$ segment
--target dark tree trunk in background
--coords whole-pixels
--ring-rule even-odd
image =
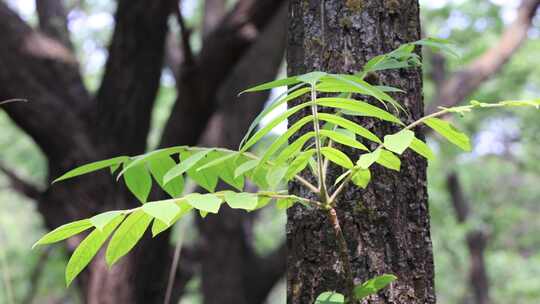
[[[372,169],[373,178],[368,189],[364,190],[351,186],[338,198],[338,215],[345,233],[353,268],[354,279],[357,284],[375,276],[387,273],[395,274],[399,279],[377,296],[370,298],[369,303],[435,303],[433,258],[430,234],[426,184],[426,162],[418,156],[407,151],[402,157],[401,173],[396,173],[375,165]],[[419,5],[417,0],[366,0],[362,1],[352,0],[292,0],[289,13],[288,75],[293,75],[316,70],[347,73],[357,72],[367,60],[377,55],[393,50],[401,44],[420,39]],[[336,241],[332,230],[325,216],[300,206],[296,206],[288,211],[287,239],[288,254],[287,289],[288,304],[313,303],[319,293],[329,290],[343,291],[345,284],[339,263]],[[423,115],[422,76],[420,68],[380,73],[380,82],[400,88],[408,93],[394,96],[412,113],[412,118],[402,117],[404,121],[417,119]],[[369,127],[381,136],[397,130],[387,124],[368,119],[357,119],[359,123]],[[296,183],[290,183],[290,191],[305,196],[309,192]],[[333,178],[342,173],[333,169]]]
[[[86,163],[119,155],[133,155],[145,152],[152,113],[163,67],[169,16],[174,15],[181,21],[177,0],[119,0],[115,17],[115,26],[101,85],[93,97],[83,85],[76,56],[72,50],[63,0],[39,0],[37,6],[40,30],[33,29],[0,0],[0,100],[25,97],[29,103],[9,104],[2,108],[17,125],[33,139],[47,158],[49,170],[47,184],[68,170]],[[205,30],[207,34],[198,53],[188,55],[189,45],[174,46],[181,50],[183,62],[171,63],[177,76],[178,98],[161,139],[161,145],[197,145],[205,133],[217,132],[217,140],[207,140],[207,144],[233,147],[237,145],[246,128],[245,123],[261,109],[267,96],[259,95],[244,96],[241,105],[235,95],[245,87],[274,78],[283,59],[285,26],[284,0],[239,0],[227,13],[218,1],[210,1],[206,11]],[[200,224],[201,240],[196,246],[183,248],[173,298],[176,303],[197,269],[202,269],[202,290],[205,303],[263,303],[271,288],[285,272],[285,254],[282,246],[266,257],[259,256],[252,248],[249,218],[228,210],[224,214]],[[75,283],[80,287],[82,302],[90,304],[143,304],[163,303],[172,251],[168,232],[152,239],[147,235],[134,250],[111,269],[106,266],[103,256],[98,256]],[[139,203],[107,173],[103,172],[56,184],[41,191],[12,174],[7,174],[16,190],[34,199],[47,227],[52,229],[73,220],[89,217],[103,211],[136,207]],[[68,241],[68,250],[73,250],[81,238]],[[188,28],[177,41],[187,41]],[[0,170],[7,171],[0,162]]]

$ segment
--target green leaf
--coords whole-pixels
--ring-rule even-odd
[[[72,222],[58,227],[45,235],[36,242],[32,247],[33,248],[39,245],[49,244],[58,242],[66,239],[74,235],[93,227],[92,222],[88,219],[84,219],[78,221]]]
[[[199,171],[197,170],[198,166],[203,166],[203,165],[216,159],[222,155],[222,152],[213,151],[207,155],[193,166],[187,170],[187,175],[198,185],[210,192],[214,192],[216,187],[218,183],[218,177],[221,171],[221,167],[216,168],[216,167],[203,170]],[[189,152],[181,152],[181,159],[183,160],[189,158]]]
[[[396,153],[401,155],[411,144],[414,138],[414,132],[409,130],[402,130],[397,133],[390,135],[386,135],[384,138],[384,147],[389,150]]]
[[[142,210],[149,215],[159,220],[168,225],[170,225],[175,218],[177,214],[182,210],[178,207],[175,200],[166,200],[164,201],[150,202],[142,206]]]
[[[425,143],[417,138],[414,138],[410,146],[411,149],[420,155],[424,157],[429,160],[431,160],[435,158],[435,156],[433,152],[429,146]]]
[[[224,198],[230,207],[234,209],[243,209],[249,211],[253,210],[257,207],[258,203],[258,198],[256,194],[244,192],[240,193],[229,191],[224,192]]]
[[[262,189],[266,189],[270,187],[269,186],[267,180],[267,176],[269,169],[269,167],[263,164],[261,164],[258,166],[251,172],[250,177],[251,181],[257,186]]]
[[[376,294],[380,290],[384,288],[397,279],[397,277],[393,275],[387,274],[382,275],[369,280],[360,285],[357,285],[354,290],[355,297],[358,301],[370,295]]]
[[[333,131],[327,130],[320,130],[320,134],[329,138],[335,142],[344,145],[352,147],[360,150],[369,151],[367,147],[361,143],[356,140],[349,137],[341,133]]]
[[[284,163],[289,158],[297,153],[302,149],[306,142],[315,136],[315,132],[314,131],[310,131],[301,136],[283,150],[279,155],[276,160],[276,163],[280,165]]]
[[[117,262],[122,257],[128,253],[137,243],[141,239],[150,223],[152,218],[142,210],[137,210],[129,215],[116,231],[112,237],[109,243],[105,256],[107,264],[111,266]]]
[[[276,167],[272,167],[268,170],[267,174],[266,179],[270,188],[274,189],[278,186],[285,176],[286,172],[287,174],[288,167],[282,166],[278,166]]]
[[[353,92],[374,97],[380,101],[385,101],[391,103],[395,108],[406,112],[404,108],[395,100],[391,96],[380,90],[377,87],[373,86],[359,77],[353,75],[349,75],[340,74],[336,75],[331,75],[337,80],[353,86],[357,89],[349,92]]]
[[[460,56],[456,50],[452,47],[453,44],[449,41],[444,39],[436,38],[424,38],[426,39],[419,40],[415,42],[414,43],[414,44],[429,47],[437,51],[440,51],[448,55],[452,56],[456,58],[459,58]]]
[[[205,194],[193,193],[186,196],[185,198],[190,205],[194,208],[198,210],[207,212],[212,213],[218,213],[222,200],[217,196],[213,194]]]
[[[176,162],[169,156],[163,156],[161,157],[153,158],[148,161],[148,166],[151,173],[154,178],[161,188],[172,197],[178,197],[182,195],[184,186],[184,179],[182,175],[179,175],[171,180],[169,183],[165,184],[164,179],[165,174],[175,166],[176,166]]]
[[[97,228],[99,230],[103,230],[105,226],[118,217],[122,214],[122,211],[109,211],[94,216],[91,218],[89,220],[93,226]]]
[[[91,163],[81,166],[69,171],[63,175],[53,181],[53,183],[71,178],[92,172],[113,166],[124,162],[130,159],[126,156],[121,156],[105,160],[95,162]]]
[[[315,302],[315,304],[346,304],[344,295],[341,294],[336,292],[328,292],[328,291],[320,294],[317,298]]]
[[[234,173],[234,176],[237,177],[244,175],[247,172],[251,170],[256,167],[259,163],[259,160],[250,160],[248,161],[243,163],[237,167]]]
[[[97,253],[109,236],[123,219],[124,215],[116,218],[112,221],[101,231],[97,229],[93,230],[79,245],[75,250],[68,262],[65,273],[66,284],[69,286],[73,280],[89,263]]]
[[[352,179],[351,179],[354,184],[362,188],[366,188],[369,183],[371,179],[371,174],[369,170],[359,170],[354,173],[353,174]]]
[[[297,76],[297,79],[303,82],[311,85],[315,85],[321,78],[329,74],[319,71],[314,71],[301,75]]]
[[[362,154],[357,162],[357,164],[360,168],[364,169],[368,169],[372,164],[378,161],[381,155],[381,149],[380,148],[370,153],[368,153]]]
[[[313,120],[315,118],[311,115],[304,117],[296,122],[290,127],[288,129],[285,133],[279,136],[269,147],[265,149],[265,152],[261,158],[261,162],[265,162],[270,159],[271,156],[282,146],[287,143],[290,137],[298,131],[305,125]]]
[[[311,105],[311,101],[306,103],[303,103],[293,107],[288,110],[275,118],[269,122],[266,126],[256,132],[242,147],[240,151],[243,152],[247,151],[249,148],[255,144],[273,129],[280,123],[284,121],[289,117],[300,110]]]
[[[338,164],[338,165],[347,169],[351,169],[354,166],[352,162],[347,155],[340,151],[334,148],[328,147],[324,147],[322,148],[321,149],[321,153],[328,159],[334,163]]]
[[[152,180],[150,174],[147,170],[144,164],[132,167],[124,173],[124,180],[128,188],[131,192],[140,202],[144,204],[147,200],[151,190],[152,184]]]
[[[186,172],[214,149],[205,149],[194,154],[183,160],[177,165],[171,169],[165,174],[164,179],[164,184],[167,184],[175,178],[181,175]]]
[[[400,159],[391,152],[383,149],[381,149],[381,154],[378,160],[377,159],[377,163],[389,169],[397,171],[400,171],[401,162]]]
[[[277,199],[276,202],[276,208],[279,210],[284,210],[289,208],[293,206],[295,202],[295,200],[288,198],[284,199]]]
[[[424,123],[449,141],[462,149],[466,151],[471,151],[471,146],[470,141],[467,135],[461,132],[448,122],[437,118],[429,118],[424,121]]]
[[[263,91],[279,87],[293,85],[299,83],[300,81],[297,76],[294,76],[290,77],[269,82],[258,85],[245,90],[240,93],[241,94],[249,92]]]
[[[178,146],[176,147],[172,147],[155,150],[133,158],[131,162],[125,166],[124,166],[123,170],[119,173],[117,178],[121,177],[126,171],[133,167],[141,165],[150,161],[157,158],[162,158],[165,156],[169,156],[180,152],[187,148],[182,146]]]
[[[178,212],[173,220],[172,220],[170,225],[168,225],[163,222],[159,220],[155,220],[153,223],[151,230],[152,230],[152,236],[154,237],[156,236],[167,229],[173,224],[175,223],[185,215],[189,213],[193,208],[192,206],[187,203],[184,199],[178,200],[180,199],[175,199],[176,204],[180,208],[180,212]]]
[[[398,118],[386,111],[365,102],[351,99],[341,98],[334,98],[330,97],[328,98],[321,98],[317,99],[316,103],[321,106],[325,106],[334,108],[343,109],[363,116],[379,118],[379,119],[403,125],[403,124]]]
[[[250,125],[239,146],[242,147],[253,131],[257,127],[261,121],[266,116],[281,105],[288,103],[288,102],[297,98],[309,92],[310,92],[310,88],[300,88],[306,84],[302,83],[288,90],[283,94],[279,96],[274,100],[270,102],[268,107],[267,107],[254,119]]]
[[[285,175],[285,179],[288,180],[292,179],[295,175],[305,169],[306,167],[309,163],[309,161],[315,152],[315,151],[316,150],[313,149],[306,151],[303,152],[294,159],[290,164],[290,165],[287,170]]]
[[[238,156],[238,153],[225,153],[225,155],[218,157],[217,158],[213,160],[208,162],[201,166],[196,169],[198,171],[200,171],[220,165],[224,162]]]
[[[367,129],[361,126],[354,122],[342,117],[332,114],[323,113],[319,113],[317,117],[321,120],[326,121],[346,129],[355,133],[358,135],[378,143],[382,143],[382,141],[374,134]]]
[[[243,191],[245,181],[243,175],[236,177],[235,178],[234,173],[237,168],[237,164],[238,158],[236,158],[221,164],[221,166],[216,169],[220,170],[217,172],[220,178],[226,183],[230,185],[239,191]]]

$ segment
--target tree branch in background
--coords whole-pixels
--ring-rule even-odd
[[[261,0],[257,1],[248,1],[251,5],[246,5],[244,1],[239,2],[231,12],[227,15],[216,29],[204,40],[202,49],[196,59],[194,66],[189,69],[181,69],[180,80],[177,84],[178,90],[178,97],[165,128],[160,146],[169,146],[181,144],[194,145],[198,143],[200,138],[216,108],[216,93],[233,68],[250,46],[260,38],[260,33],[276,14],[284,0]]]
[[[225,15],[226,13],[226,1],[220,0],[205,0],[204,3],[204,11],[202,29],[203,27],[203,36],[206,37],[210,33],[215,30],[215,29]]]
[[[177,1],[173,0],[150,1],[144,0],[120,0],[118,4],[115,20],[116,24],[101,85],[97,94],[98,108],[99,140],[108,144],[112,154],[124,153],[133,154],[143,152],[146,146],[146,139],[149,128],[151,113],[159,86],[163,62],[165,41],[168,30],[167,20],[169,15],[174,11]],[[112,147],[121,147],[122,151]]]
[[[59,0],[36,0],[35,3],[39,21],[39,26],[40,30],[49,36],[58,40],[65,46],[71,49],[73,48],[70,38],[68,28],[67,13],[63,4],[63,1]]]
[[[523,0],[517,12],[517,17],[512,24],[507,27],[498,43],[462,70],[455,73],[441,85],[434,102],[430,103],[426,112],[431,113],[435,112],[438,107],[451,107],[460,103],[475,90],[485,81],[498,72],[502,67],[522,45],[526,38],[533,19],[540,4],[540,0]]]
[[[209,216],[203,221],[197,221],[203,244],[212,244],[211,250],[202,250],[202,291],[205,296],[205,303],[219,303],[260,304],[264,302],[273,287],[285,272],[285,249],[283,244],[267,257],[259,257],[253,247],[252,239],[253,217],[227,208],[220,216]],[[275,78],[283,59],[285,47],[286,25],[286,5],[282,5],[256,41],[228,74],[226,80],[221,83],[214,102],[216,111],[212,116],[200,141],[201,145],[226,147],[236,149],[250,123],[263,108],[270,93],[248,94],[238,97],[237,94],[247,86]],[[222,265],[222,274],[214,273],[216,265]],[[227,280],[223,282],[223,276],[227,276]],[[224,292],[216,292],[217,287]],[[234,294],[230,290],[238,290]]]
[[[47,260],[52,250],[52,247],[48,247],[41,251],[40,250],[39,256],[33,270],[30,275],[28,291],[21,303],[22,304],[32,304],[34,299],[36,295],[39,290],[39,282],[43,273],[43,271],[46,265]]]
[[[24,180],[12,171],[8,169],[1,164],[0,165],[0,170],[8,179],[12,189],[21,194],[29,198],[34,200],[38,200],[42,195],[42,191],[36,186],[31,183]]]
[[[87,138],[84,124],[80,119],[79,115],[84,105],[89,104],[90,100],[87,92],[82,83],[75,57],[72,52],[56,40],[48,37],[34,30],[28,25],[4,3],[0,1],[0,31],[2,35],[0,50],[0,100],[16,98],[26,98],[30,103],[17,103],[7,104],[2,107],[16,124],[32,137],[44,152],[52,158],[63,158],[72,147],[80,147],[83,154],[93,150]]]
[[[479,229],[473,229],[468,231],[466,236],[467,244],[470,256],[470,269],[469,280],[476,304],[487,304],[491,303],[489,295],[489,280],[487,272],[484,254],[487,242],[487,234],[483,231]],[[465,196],[457,174],[453,172],[447,176],[447,185],[457,220],[461,224],[466,223],[470,216],[470,205]]]

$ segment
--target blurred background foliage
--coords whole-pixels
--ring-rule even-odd
[[[540,178],[540,112],[519,110],[483,111],[454,119],[458,126],[471,134],[476,146],[471,154],[461,154],[452,146],[434,138],[428,139],[439,155],[429,166],[429,184],[432,231],[436,273],[436,286],[439,303],[473,303],[469,281],[470,259],[466,241],[467,232],[478,229],[486,234],[487,245],[484,255],[490,282],[490,293],[493,303],[535,304],[540,300]],[[8,296],[22,304],[31,291],[35,293],[34,303],[57,302],[60,298],[66,303],[79,303],[74,288],[65,289],[63,277],[66,255],[61,246],[51,247],[48,251],[30,250],[31,245],[44,231],[35,203],[11,190],[6,178],[0,174],[0,259],[2,286],[0,290],[0,303],[6,303]],[[462,56],[458,59],[446,58],[446,65],[449,73],[475,59],[498,40],[505,26],[514,19],[518,1],[475,1],[471,0],[427,1],[423,3],[423,27],[425,36],[448,38],[455,42]],[[111,14],[114,10],[113,1],[101,0],[74,1],[66,1],[73,8],[70,17],[70,27],[87,85],[95,89],[106,58],[106,47],[114,21]],[[540,95],[540,21],[537,16],[534,26],[529,30],[529,39],[496,76],[482,85],[470,98],[488,102],[497,100],[527,98]],[[9,164],[19,175],[44,187],[46,164],[43,157],[31,140],[22,132],[0,111],[0,154],[2,162]],[[258,219],[255,232],[257,250],[268,253],[284,239],[285,214],[269,208]],[[168,71],[164,71],[158,102],[153,114],[152,129],[148,141],[154,146],[175,97],[174,80]],[[447,176],[454,171],[460,179],[463,192],[471,210],[467,221],[461,224],[456,218],[448,189]],[[425,99],[427,103],[434,98],[435,86],[432,78],[431,54],[425,54]],[[35,23],[33,1],[11,0],[11,4],[25,19]],[[187,21],[195,26],[201,17],[199,0],[184,1]],[[182,303],[199,303],[198,279],[194,278]],[[276,288],[268,303],[284,303],[284,282]],[[184,223],[176,234],[182,233],[188,242],[196,237],[194,229],[189,229],[189,223]],[[193,36],[200,35],[196,27]]]

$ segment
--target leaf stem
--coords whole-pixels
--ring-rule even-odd
[[[357,302],[354,296],[354,281],[348,248],[335,208],[331,207],[327,212],[327,215],[335,234],[343,269],[345,276],[345,281],[346,286],[345,295],[345,303],[353,304],[357,303]]]
[[[313,120],[313,124],[315,135],[315,141],[317,158],[318,174],[318,186],[321,198],[326,202],[327,200],[327,193],[325,179],[325,173],[323,169],[323,162],[321,150],[320,126],[319,124],[318,111],[316,102],[317,96],[315,82],[311,86],[311,103],[312,101],[311,108],[312,114],[314,118]]]

